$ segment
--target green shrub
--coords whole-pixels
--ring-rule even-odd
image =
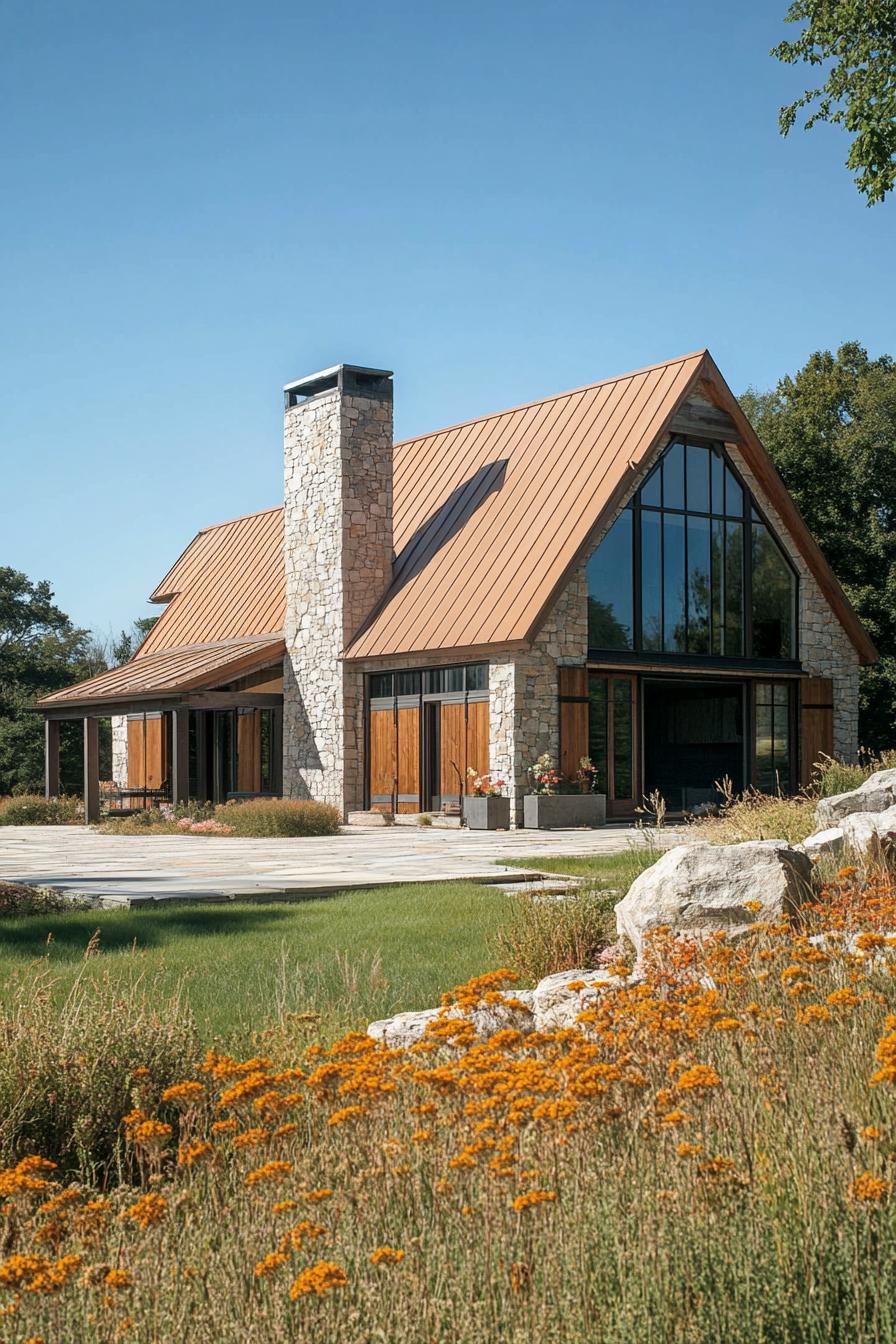
[[[87,903],[49,888],[20,883],[11,883],[0,881],[0,917],[8,917],[82,910],[87,908]]]
[[[162,994],[160,987],[137,978],[124,984],[120,978],[96,977],[86,968],[63,997],[49,970],[38,963],[5,983],[0,1004],[0,1163],[9,1164],[33,1152],[57,1162],[65,1170],[86,1178],[103,1180],[122,1162],[122,1119],[135,1105],[159,1096],[165,1087],[192,1075],[201,1054],[191,1015],[181,997]]]
[[[575,887],[559,898],[522,893],[508,897],[508,917],[493,939],[492,951],[500,961],[528,979],[536,981],[553,972],[594,966],[602,950],[615,940],[614,904],[621,898],[621,893]]]
[[[314,801],[271,798],[261,798],[242,801],[232,801],[217,807],[215,815],[219,822],[230,827],[235,835],[243,837],[304,836],[326,836],[338,834],[342,821],[341,813],[335,806]]]
[[[877,756],[860,748],[858,763],[847,763],[825,755],[814,765],[812,781],[812,792],[819,797],[828,797],[856,789],[872,774],[883,769],[896,768],[896,749],[884,752]]]
[[[0,825],[57,825],[74,824],[82,819],[83,809],[79,799],[71,796],[64,796],[48,799],[41,795],[25,794],[0,798]]]

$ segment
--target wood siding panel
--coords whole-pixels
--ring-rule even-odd
[[[581,759],[588,756],[589,731],[588,676],[586,667],[560,667],[558,671],[560,743],[560,757],[559,768],[562,775],[571,777],[576,774]]]
[[[458,800],[463,791],[466,774],[466,738],[465,707],[463,703],[443,703],[440,709],[440,788],[442,800]]]
[[[398,811],[408,813],[419,812],[421,807],[420,710],[416,707],[400,706],[397,711],[397,747]]]
[[[806,678],[800,685],[800,784],[806,786],[811,782],[813,767],[822,754],[833,756],[833,682],[829,678]]]
[[[127,723],[128,757],[128,788],[159,789],[168,779],[167,726],[167,716],[148,715],[139,718],[129,719]]]
[[[261,719],[258,710],[247,713],[238,713],[237,718],[237,789],[241,792],[260,792],[261,786],[260,739]]]
[[[375,810],[392,810],[397,778],[396,748],[397,744],[395,713],[392,708],[384,709],[370,709],[369,751],[370,761],[370,805]]]
[[[472,768],[481,776],[489,771],[489,701],[475,701],[469,703],[467,707],[466,742],[466,769]],[[471,793],[471,783],[465,771],[465,792]]]

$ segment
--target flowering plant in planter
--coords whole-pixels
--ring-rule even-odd
[[[581,757],[576,773],[575,779],[579,786],[582,793],[594,792],[596,788],[598,769],[589,756]]]
[[[532,794],[544,796],[553,796],[559,791],[561,783],[561,777],[554,764],[550,754],[546,753],[537,759],[535,763],[529,766],[527,772],[532,782]]]
[[[501,778],[494,778],[491,772],[478,773],[472,766],[466,770],[471,794],[475,797],[496,797],[501,795],[501,791],[506,785],[506,781]]]

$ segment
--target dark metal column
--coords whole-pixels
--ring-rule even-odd
[[[99,722],[97,718],[85,717],[84,722],[84,781],[83,798],[86,824],[97,822],[100,817],[99,771]]]
[[[172,725],[172,799],[174,804],[185,803],[189,798],[189,712],[188,708],[178,708],[171,711]]]
[[[50,798],[57,797],[59,793],[60,781],[60,725],[58,720],[47,718],[45,722],[45,797]]]

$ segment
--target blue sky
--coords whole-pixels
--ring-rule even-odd
[[[845,169],[846,135],[826,127],[780,139],[776,110],[805,87],[806,71],[773,62],[767,51],[782,35],[786,0],[602,3],[469,0],[316,6],[295,0],[90,3],[3,0],[0,10],[0,458],[0,561],[52,582],[61,605],[79,622],[106,632],[148,611],[144,598],[198,528],[280,500],[282,383],[342,360],[395,369],[396,433],[402,437],[709,345],[734,390],[771,384],[815,350],[859,338],[873,353],[896,352],[895,201],[868,210]]]

